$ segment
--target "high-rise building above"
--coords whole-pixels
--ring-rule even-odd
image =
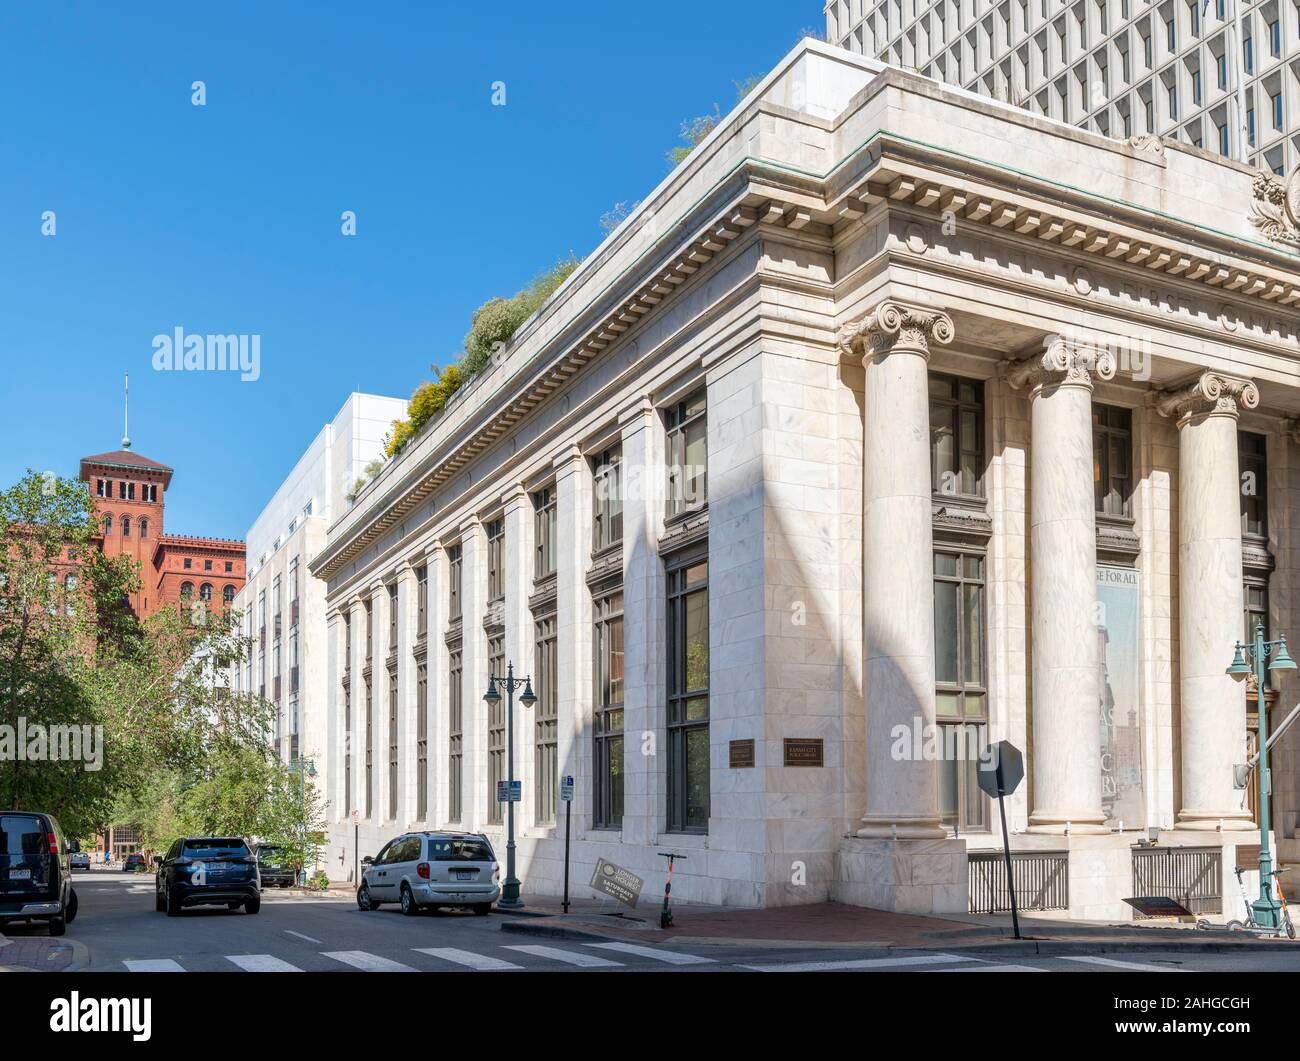
[[[1300,6],[1296,0],[1040,0],[831,0],[826,4],[827,40],[852,51],[1112,137],[1161,135],[1281,174],[1290,171],[1300,158]]]

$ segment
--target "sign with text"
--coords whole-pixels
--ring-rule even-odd
[[[820,738],[784,738],[784,765],[788,767],[824,767],[824,741]]]
[[[640,877],[602,858],[598,860],[590,884],[593,889],[633,908],[637,905],[644,882]]]
[[[510,781],[501,780],[497,782],[497,802],[521,802],[521,796],[522,782],[518,780]]]
[[[568,802],[572,801],[574,793],[574,778],[570,776],[561,777],[559,795],[561,801]]]
[[[1122,821],[1126,830],[1146,827],[1146,812],[1143,785],[1139,676],[1140,575],[1135,569],[1098,565],[1097,604],[1101,675],[1101,728],[1100,733],[1102,804],[1107,826],[1116,827]]]
[[[753,738],[747,739],[733,740],[729,742],[729,768],[753,768],[755,764],[755,742]]]

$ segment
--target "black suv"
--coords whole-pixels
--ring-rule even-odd
[[[257,844],[255,850],[261,881],[264,886],[273,886],[292,887],[296,882],[293,867],[286,860],[286,856],[280,848],[266,844]]]
[[[26,811],[0,811],[0,926],[15,921],[46,921],[50,936],[62,936],[77,914],[77,898],[71,884],[68,844],[56,819],[48,814]]]
[[[178,838],[163,857],[155,856],[156,874],[156,910],[176,917],[185,906],[224,904],[233,910],[243,906],[248,914],[257,914],[260,908],[260,881],[257,860],[242,838],[234,837]]]

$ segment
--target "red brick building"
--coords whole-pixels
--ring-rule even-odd
[[[128,442],[123,449],[82,458],[79,477],[87,483],[96,504],[99,527],[98,544],[107,556],[127,554],[139,565],[141,586],[130,602],[137,615],[143,619],[164,607],[201,599],[211,609],[228,605],[245,582],[245,546],[243,541],[165,534],[165,496],[171,484],[174,469],[130,451]]]

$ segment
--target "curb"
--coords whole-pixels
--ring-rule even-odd
[[[602,934],[598,932],[563,926],[525,921],[503,921],[499,931],[559,939],[625,942],[624,937]]]
[[[891,949],[932,950],[959,953],[979,953],[1013,955],[1083,955],[1109,953],[1123,954],[1136,952],[1149,953],[1258,953],[1260,943],[1266,950],[1279,951],[1285,944],[1260,940],[1251,942],[1215,941],[1178,942],[1163,940],[1107,940],[1092,942],[1077,940],[1009,940],[1004,942],[955,945],[930,944],[922,946],[903,947],[894,944]]]
[[[89,963],[90,957],[88,946],[78,940],[64,940],[71,947],[74,955],[72,962],[62,972],[68,973],[81,971]]]

